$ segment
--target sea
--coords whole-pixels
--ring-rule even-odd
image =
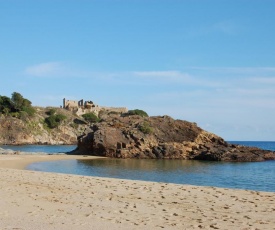
[[[84,160],[67,160],[33,163],[27,166],[27,170],[72,174],[90,176],[115,178],[147,181],[205,186],[212,186],[225,188],[240,189],[259,191],[275,192],[275,161],[255,162],[224,162],[202,161],[172,160],[138,159],[116,159],[102,158],[104,159]],[[29,145],[27,146],[0,146],[4,148],[21,151],[30,152],[45,152],[45,154],[52,154],[72,151],[77,146],[56,145],[58,146]],[[275,151],[275,142],[261,141],[228,141],[231,143],[249,146],[253,146],[269,150]]]

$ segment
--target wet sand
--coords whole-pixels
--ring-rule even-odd
[[[25,169],[27,165],[28,165],[35,162],[52,161],[62,160],[66,160],[81,159],[81,160],[86,159],[98,159],[99,157],[92,156],[76,155],[64,155],[66,154],[50,155],[45,154],[41,155],[29,155],[23,154],[25,155],[0,155],[0,168],[6,168],[21,169]]]
[[[0,184],[0,229],[135,229],[268,229],[275,229],[275,193],[249,191],[197,186],[170,184],[150,182],[125,180],[40,172],[22,170],[26,165],[32,162],[62,159],[72,159],[76,156],[70,156],[63,155],[59,156],[47,155],[40,156],[0,155],[0,173],[1,177]],[[83,160],[83,156],[77,156]]]

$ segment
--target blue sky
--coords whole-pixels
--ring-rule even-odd
[[[201,127],[222,137],[226,140],[274,140],[275,126],[275,32],[274,28],[275,18],[275,1],[271,0],[82,0],[0,0],[0,95],[10,96],[13,91],[19,92],[38,106],[61,106],[63,98],[78,100],[92,100],[97,104],[107,106],[125,106],[131,109],[140,108],[152,115],[169,115],[176,119],[181,119],[195,122]]]

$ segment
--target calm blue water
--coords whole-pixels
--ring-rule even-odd
[[[6,149],[10,149],[15,151],[32,152],[34,153],[35,152],[51,154],[54,153],[63,153],[71,151],[75,149],[76,147],[76,145],[19,145],[15,146],[9,145],[2,145],[4,146],[0,146],[1,148]]]
[[[270,191],[275,192],[275,161],[238,163],[222,162],[190,161],[174,160],[157,160],[117,159],[97,159],[95,160],[68,160],[52,162],[40,162],[29,165],[26,169],[41,171],[64,173],[81,175],[107,177],[126,179],[140,180],[161,182],[182,184],[186,184],[232,188],[245,189],[261,191]],[[230,142],[234,143],[265,148],[263,149],[275,150],[275,142]]]

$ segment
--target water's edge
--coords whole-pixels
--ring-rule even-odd
[[[171,183],[221,187],[237,189],[246,189],[260,191],[266,191],[275,192],[275,161],[235,163],[231,162],[218,162],[196,161],[173,160],[119,159],[115,159],[105,158],[107,159],[83,160],[65,160],[46,162],[39,162],[31,164],[26,168],[29,170],[52,172],[91,176],[105,177],[138,180]],[[242,142],[238,141],[230,143],[259,147],[275,151],[275,142]],[[42,146],[47,154],[54,152],[68,152],[68,148],[74,148],[77,146],[58,146],[58,151],[52,146]],[[24,146],[29,148],[29,151],[33,151],[38,146]]]

